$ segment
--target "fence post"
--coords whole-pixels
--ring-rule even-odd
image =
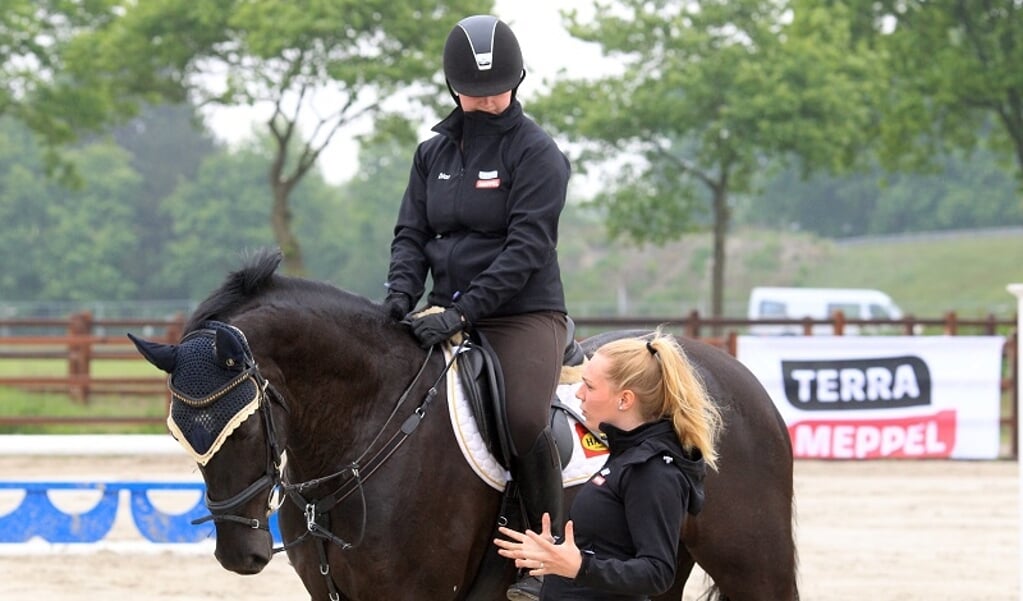
[[[176,313],[171,321],[167,326],[165,330],[165,338],[164,342],[168,344],[175,344],[179,343],[183,333],[185,321],[185,315],[181,313]]]
[[[958,319],[956,311],[948,311],[945,316],[944,335],[956,335],[958,331]]]
[[[181,312],[175,314],[172,322],[168,324],[165,330],[166,344],[178,344],[183,336],[186,316]],[[169,385],[165,392],[166,409],[169,414],[172,397]]]
[[[846,317],[844,311],[840,309],[834,311],[832,315],[833,325],[833,334],[837,336],[845,335]]]
[[[92,314],[87,311],[71,314],[69,321],[68,367],[69,387],[69,395],[74,402],[88,403],[89,398],[89,384],[91,353]]]
[[[1016,391],[1014,397],[1014,408],[1016,419],[1017,441],[1023,422],[1019,406],[1019,400],[1023,393],[1023,383],[1020,376],[1023,372],[1023,353],[1021,353],[1021,332],[1023,332],[1023,283],[1016,283],[1007,285],[1007,290],[1017,297],[1017,308],[1016,347],[1015,357],[1016,361]],[[1019,532],[1019,553],[1017,557],[1017,567],[1023,568],[1023,464],[1017,447],[1015,454],[1019,472],[1018,484]],[[1020,598],[1023,599],[1023,569],[1020,568],[1019,591]]]
[[[699,338],[701,330],[700,316],[698,310],[694,309],[689,312],[686,324],[686,336],[692,338]]]

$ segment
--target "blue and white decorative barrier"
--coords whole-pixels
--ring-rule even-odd
[[[15,479],[4,473],[0,462],[0,554],[34,552],[88,552],[94,549],[126,549],[134,552],[147,548],[188,552],[209,552],[216,535],[212,521],[192,526],[191,521],[209,514],[204,504],[205,484],[200,480],[106,478],[86,477],[79,480],[33,472],[32,479]],[[185,455],[169,435],[0,435],[0,456],[75,456],[96,456],[97,470],[104,465],[104,456],[138,457],[160,455]],[[269,521],[276,545],[282,544],[276,515]]]
[[[121,501],[127,501],[134,526],[143,539],[153,543],[198,543],[213,538],[215,531],[211,523],[192,525],[191,521],[209,514],[204,504],[205,486],[202,482],[140,482],[114,481],[92,482],[42,481],[0,481],[0,500],[12,491],[24,493],[22,500],[12,511],[0,515],[0,543],[25,543],[36,537],[50,543],[94,543],[104,540],[113,531]],[[50,494],[57,491],[91,491],[100,498],[90,509],[70,514],[55,504]],[[194,492],[195,504],[183,512],[173,513],[158,509],[148,494],[155,491]],[[275,514],[270,520],[271,530],[278,545],[281,539]]]

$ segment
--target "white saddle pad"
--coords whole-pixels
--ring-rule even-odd
[[[448,408],[454,435],[468,464],[485,483],[502,492],[510,478],[510,474],[500,464],[494,455],[489,452],[480,433],[457,373],[457,363],[447,372]],[[603,466],[609,452],[607,448],[574,419],[569,417],[574,435],[572,439],[573,448],[570,461],[563,469],[563,485],[568,487],[583,483]],[[579,383],[559,385],[557,394],[562,403],[579,413],[580,401],[574,396]],[[450,360],[450,349],[445,350],[446,359]]]

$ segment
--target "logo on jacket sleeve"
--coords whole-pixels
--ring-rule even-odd
[[[490,171],[484,171],[480,170],[478,174],[478,178],[475,187],[478,189],[495,189],[500,187],[501,183],[499,176],[498,171],[494,170]]]

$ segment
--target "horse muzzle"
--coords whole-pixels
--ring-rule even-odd
[[[269,531],[250,527],[237,523],[218,523],[216,528],[217,532],[216,545],[214,555],[223,568],[242,575],[252,575],[261,572],[269,562],[273,555],[273,540]]]

